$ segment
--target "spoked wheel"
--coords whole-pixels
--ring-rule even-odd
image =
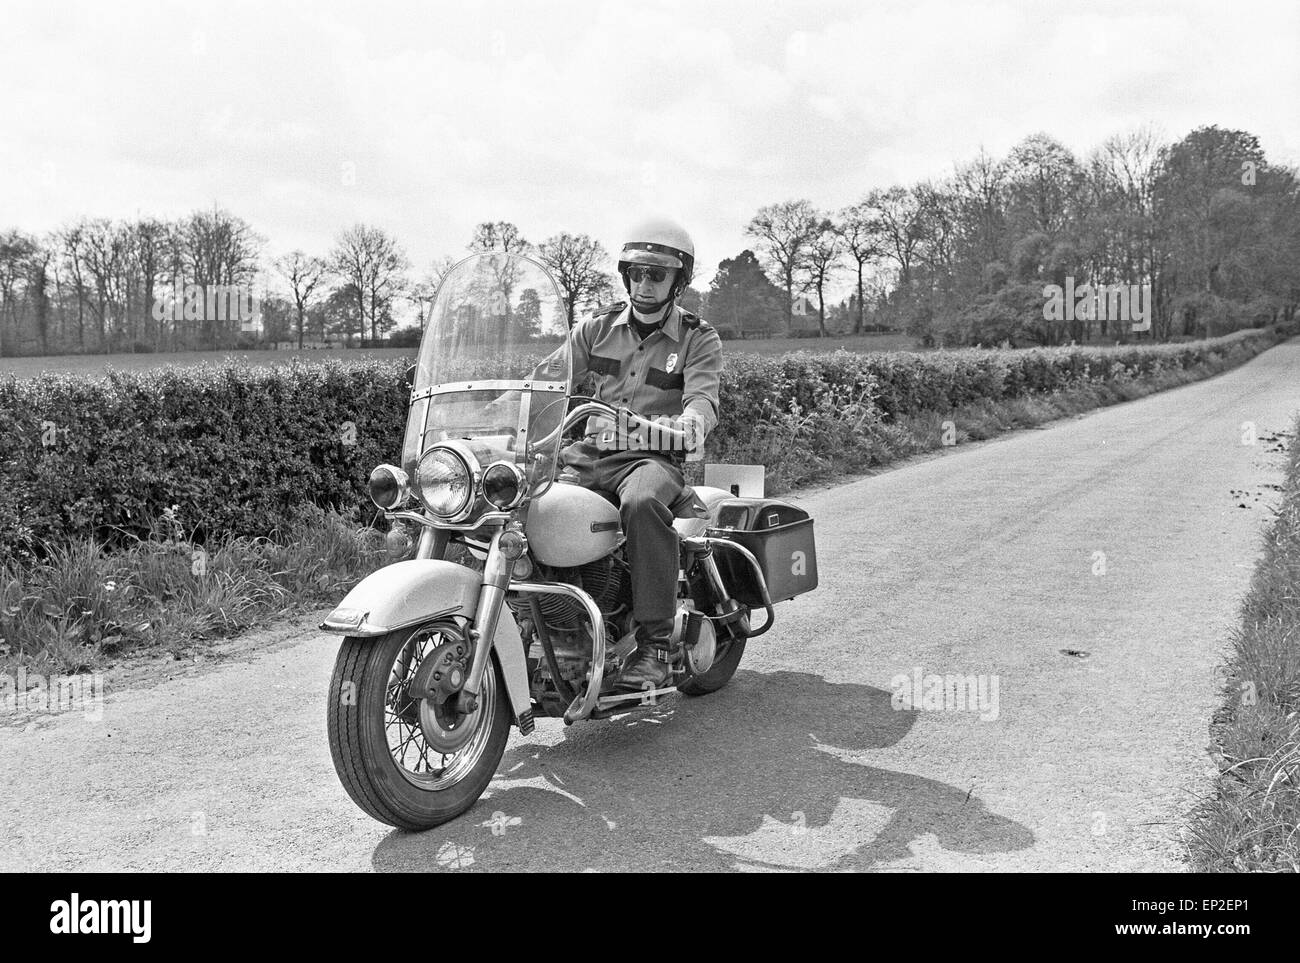
[[[372,638],[345,637],[339,652],[329,690],[328,728],[331,751],[337,773],[352,799],[375,819],[400,828],[419,831],[439,825],[465,812],[486,789],[503,754],[510,728],[510,709],[494,658],[484,672],[477,708],[464,717],[455,713],[456,698],[470,664],[470,646],[456,622],[442,620]]]

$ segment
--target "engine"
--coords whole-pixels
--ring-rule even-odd
[[[611,616],[630,605],[631,599],[630,573],[626,561],[616,556],[609,556],[573,568],[550,568],[543,573],[546,580],[564,582],[581,588],[590,595],[605,616]],[[574,600],[559,595],[547,594],[537,597],[547,624],[552,630],[575,630],[586,623],[586,614],[582,605]],[[528,614],[529,607],[526,599],[512,604],[519,613]]]
[[[513,599],[510,603],[526,640],[533,697],[545,714],[558,716],[562,714],[573,692],[581,688],[590,664],[591,640],[585,608],[574,600],[553,593]],[[631,615],[631,584],[629,567],[619,553],[570,568],[542,567],[541,580],[567,583],[581,588],[591,596],[605,617],[605,628],[608,644],[612,645],[627,631]],[[553,656],[561,678],[557,684],[533,623],[531,599],[536,601],[552,644]]]

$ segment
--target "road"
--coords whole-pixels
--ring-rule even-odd
[[[778,627],[752,644],[732,685],[707,699],[676,699],[616,720],[565,726],[545,719],[529,737],[513,736],[489,796],[450,826],[416,835],[390,830],[360,813],[338,785],[327,750],[323,708],[336,642],[313,629],[322,612],[291,621],[195,662],[150,662],[112,674],[101,716],[80,711],[11,717],[0,723],[1,870],[746,870],[1005,871],[1180,870],[1183,816],[1210,784],[1207,724],[1219,700],[1216,671],[1277,497],[1283,459],[1276,439],[1300,407],[1300,338],[1219,377],[1054,424],[909,460],[893,470],[794,498],[816,518],[820,589],[778,607]],[[975,676],[974,699],[936,706],[930,676]],[[1253,423],[1257,443],[1242,444],[1245,422]],[[920,704],[904,703],[915,675]]]

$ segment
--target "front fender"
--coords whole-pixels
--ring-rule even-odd
[[[466,567],[449,561],[433,559],[411,559],[390,564],[369,575],[350,591],[319,627],[325,631],[355,637],[376,637],[435,617],[454,616],[475,617],[482,576]]]
[[[392,631],[443,617],[463,617],[472,621],[476,613],[481,587],[481,574],[459,564],[437,559],[413,559],[390,564],[369,575],[350,591],[319,627],[325,631],[353,637],[378,637]],[[523,642],[512,614],[505,610],[498,620],[492,647],[505,679],[507,692],[516,722],[527,731],[532,726],[531,699]]]

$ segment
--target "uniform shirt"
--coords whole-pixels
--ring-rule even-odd
[[[642,341],[631,321],[631,306],[596,314],[576,324],[570,335],[572,374],[570,390],[590,372],[596,373],[596,398],[616,407],[625,407],[647,418],[664,415],[676,418],[688,410],[700,414],[705,437],[716,425],[719,418],[719,386],[722,363],[721,340],[715,329],[701,320],[696,327],[685,322],[696,318],[674,305],[661,327]],[[595,418],[588,420],[587,433],[607,427],[607,422]]]

